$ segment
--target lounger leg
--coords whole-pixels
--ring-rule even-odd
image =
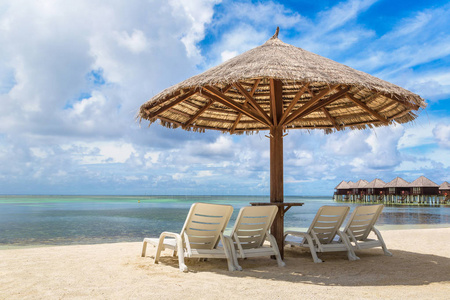
[[[221,239],[226,257],[229,271],[242,270],[242,269],[239,265],[231,247],[233,247],[233,244],[230,238],[226,237],[225,238],[222,234]]]
[[[372,227],[372,229],[377,236],[377,237],[381,243],[381,245],[385,255],[389,256],[393,256],[393,254],[389,251],[388,250],[384,241],[382,237],[380,232],[374,227],[373,229]]]
[[[147,245],[147,242],[144,238],[142,252],[141,257],[145,257]]]
[[[338,234],[340,238],[340,241],[345,244],[348,250],[347,253],[348,259],[351,261],[358,260],[361,259],[357,256],[356,255],[353,249],[353,247],[348,236],[343,233],[339,231],[338,230]]]
[[[158,264],[161,252],[163,248],[164,237],[160,237],[158,245],[156,249],[155,257],[154,262],[156,264]]]
[[[322,263],[322,260],[318,258],[313,242],[312,238],[308,235],[305,235],[306,240],[307,239],[311,254],[315,263]]]
[[[285,265],[285,264],[281,258],[281,254],[280,254],[278,246],[276,240],[273,235],[269,234],[267,236],[268,240],[269,239],[271,246],[271,247],[274,251],[278,266],[280,267],[284,267]]]
[[[180,271],[184,272],[188,272],[188,267],[185,265],[184,258],[183,243],[181,237],[177,237],[176,239],[178,256],[179,266]]]
[[[354,251],[352,250],[350,250],[347,252],[348,260],[353,261],[361,259],[357,256],[356,255]]]
[[[236,270],[241,271],[244,269],[239,265],[237,257],[237,253],[233,243],[232,239],[227,237],[226,239],[229,245],[229,247],[232,257],[234,265]]]

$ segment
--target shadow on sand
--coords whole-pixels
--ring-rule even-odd
[[[422,254],[398,250],[391,250],[393,257],[383,256],[381,249],[374,249],[356,252],[361,259],[357,261],[348,261],[345,253],[324,253],[319,256],[325,263],[314,264],[312,260],[310,253],[296,248],[286,248],[285,257],[286,267],[282,268],[277,267],[276,261],[268,258],[252,258],[239,261],[244,270],[242,271],[228,272],[226,261],[222,259],[212,259],[203,263],[193,259],[186,262],[191,272],[212,272],[226,276],[237,278],[250,277],[267,280],[330,286],[394,286],[398,285],[415,286],[450,281],[450,258],[427,254]],[[163,257],[160,262],[168,267],[178,269],[178,262],[176,258],[170,257]],[[143,263],[149,263],[150,256]]]

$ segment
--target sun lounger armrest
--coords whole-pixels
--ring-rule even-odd
[[[166,237],[170,237],[175,238],[177,247],[177,250],[179,254],[183,253],[183,240],[180,234],[171,232],[162,232],[159,238],[159,243],[161,246],[164,242],[164,240]],[[189,256],[190,252],[190,250],[188,253]]]
[[[272,234],[268,233],[267,233],[265,237],[265,240],[269,242],[271,246],[273,246],[275,242],[276,245],[276,240]]]
[[[285,232],[284,236],[286,237],[287,235],[291,235],[301,237],[306,237],[304,236],[309,235],[305,232],[293,231],[285,231]]]
[[[305,232],[293,231],[286,231],[284,237],[286,238],[287,235],[291,235],[299,237],[303,237],[310,245],[314,245],[313,239],[314,240],[316,240],[316,243],[320,248],[321,244],[320,242],[315,235],[313,231],[311,235]],[[304,242],[301,243],[304,244]],[[313,237],[315,236],[315,238]]]
[[[159,238],[172,237],[176,239],[181,238],[180,234],[171,232],[163,232],[161,233]]]

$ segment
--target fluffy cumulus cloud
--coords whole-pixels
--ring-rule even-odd
[[[328,57],[409,88],[427,98],[430,103],[429,120],[422,113],[416,124],[362,131],[346,131],[328,135],[317,132],[291,131],[285,139],[285,194],[329,194],[340,180],[379,177],[386,181],[399,174],[409,180],[420,172],[438,181],[449,173],[450,122],[445,104],[449,97],[450,5],[421,6],[393,17],[389,28],[370,23],[383,17],[375,11],[388,4],[373,0],[351,0],[330,4],[308,2],[207,0],[133,1],[46,1],[13,0],[0,2],[0,194],[90,194],[269,194],[269,140],[264,133],[238,137],[212,132],[202,134],[169,129],[134,120],[139,106],[161,90],[265,42],[274,32],[277,26],[281,27],[280,36],[284,41]]]
[[[102,193],[107,192],[108,181],[118,180],[123,175],[125,181],[132,177],[126,167],[127,163],[139,154],[139,149],[154,144],[158,148],[171,143],[169,139],[161,144],[159,139],[164,139],[165,131],[149,129],[143,134],[134,118],[140,105],[162,89],[196,73],[196,65],[202,60],[196,45],[203,37],[204,27],[211,20],[213,8],[217,1],[172,1],[168,2],[152,1],[137,1],[132,5],[117,1],[79,1],[69,4],[63,1],[4,1],[0,7],[0,77],[1,81],[0,96],[2,107],[0,114],[1,173],[4,180],[1,188],[4,193],[32,192],[36,186],[42,186],[41,192],[52,192],[62,182],[77,184],[81,194],[83,185],[98,181]],[[86,192],[96,192],[95,188],[87,187]],[[20,180],[25,189],[17,189]],[[182,145],[187,138],[178,139]]]
[[[439,145],[440,145],[445,148],[450,149],[450,124],[439,124],[434,128],[433,133]]]

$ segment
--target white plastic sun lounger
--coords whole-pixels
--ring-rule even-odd
[[[277,206],[270,205],[268,206],[253,206],[241,208],[235,224],[231,233],[231,239],[230,243],[235,247],[231,247],[235,266],[238,270],[242,270],[242,268],[238,263],[238,257],[243,259],[251,257],[270,256],[275,256],[279,267],[285,266],[285,264],[282,260],[275,238],[268,232],[273,222],[278,209]],[[267,240],[269,245],[263,243]]]
[[[339,229],[343,222],[349,211],[349,206],[322,206],[318,211],[307,232],[291,231],[285,231],[285,245],[288,245],[302,247],[310,249],[311,254],[315,263],[319,263],[323,261],[317,257],[317,252],[331,252],[346,251],[349,260],[357,260],[358,258],[355,254],[347,238]],[[335,239],[337,234],[341,239]]]
[[[184,225],[180,234],[169,232],[165,232],[161,233],[160,238],[145,238],[143,241],[142,258],[145,256],[147,242],[157,247],[154,262],[158,263],[161,251],[167,248],[174,251],[174,256],[178,254],[179,266],[180,270],[184,272],[189,271],[184,262],[184,258],[226,258],[228,263],[229,270],[232,271],[236,269],[233,263],[232,253],[229,248],[229,242],[224,237],[223,233],[225,229],[233,211],[233,207],[229,205],[223,205],[200,203],[194,203],[191,207]],[[221,241],[221,246],[218,245]]]
[[[377,247],[381,247],[383,250],[385,255],[392,256],[392,253],[388,251],[385,243],[379,231],[374,226],[380,215],[383,209],[384,205],[380,204],[378,205],[369,205],[356,207],[343,231],[344,235],[345,234],[354,250],[359,250]],[[376,235],[377,239],[369,239],[368,237],[371,231]]]

